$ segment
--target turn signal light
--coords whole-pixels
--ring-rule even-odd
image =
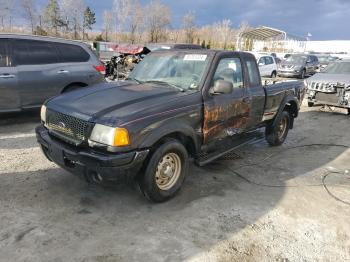
[[[116,128],[115,131],[114,137],[114,141],[113,146],[128,146],[130,144],[129,135],[127,129],[123,128]]]

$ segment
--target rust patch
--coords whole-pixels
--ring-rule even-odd
[[[205,107],[204,112],[204,119],[203,128],[204,142],[207,143],[212,137],[219,138],[223,138],[228,136],[227,129],[243,129],[247,125],[251,108],[249,104],[243,103],[240,100],[235,103],[228,104],[224,106],[219,106]]]

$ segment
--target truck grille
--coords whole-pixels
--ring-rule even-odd
[[[87,140],[91,126],[91,123],[74,117],[57,112],[48,109],[46,119],[46,125],[53,135],[65,140],[66,142],[77,145]]]

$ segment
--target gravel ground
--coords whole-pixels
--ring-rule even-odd
[[[82,261],[203,261],[339,261],[350,260],[350,173],[350,131],[350,117],[338,112],[322,112],[319,107],[309,108],[303,107],[300,114],[284,145],[273,148],[262,141],[238,150],[236,154],[201,168],[193,166],[183,189],[175,199],[163,204],[150,204],[136,190],[124,185],[112,185],[105,187],[88,185],[45,159],[36,143],[34,128],[38,123],[37,112],[3,116],[0,123],[0,261]]]

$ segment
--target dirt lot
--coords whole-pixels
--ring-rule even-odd
[[[108,187],[90,186],[46,160],[38,148],[33,130],[38,123],[36,112],[8,116],[0,121],[0,261],[107,261],[289,261],[339,261],[350,260],[350,173],[350,117],[343,114],[332,112],[321,112],[319,107],[309,109],[304,107],[284,145],[276,148],[269,147],[263,140],[239,150],[236,154],[201,168],[193,166],[183,189],[175,199],[163,204],[154,205],[149,203],[135,190],[122,185],[112,185]]]

